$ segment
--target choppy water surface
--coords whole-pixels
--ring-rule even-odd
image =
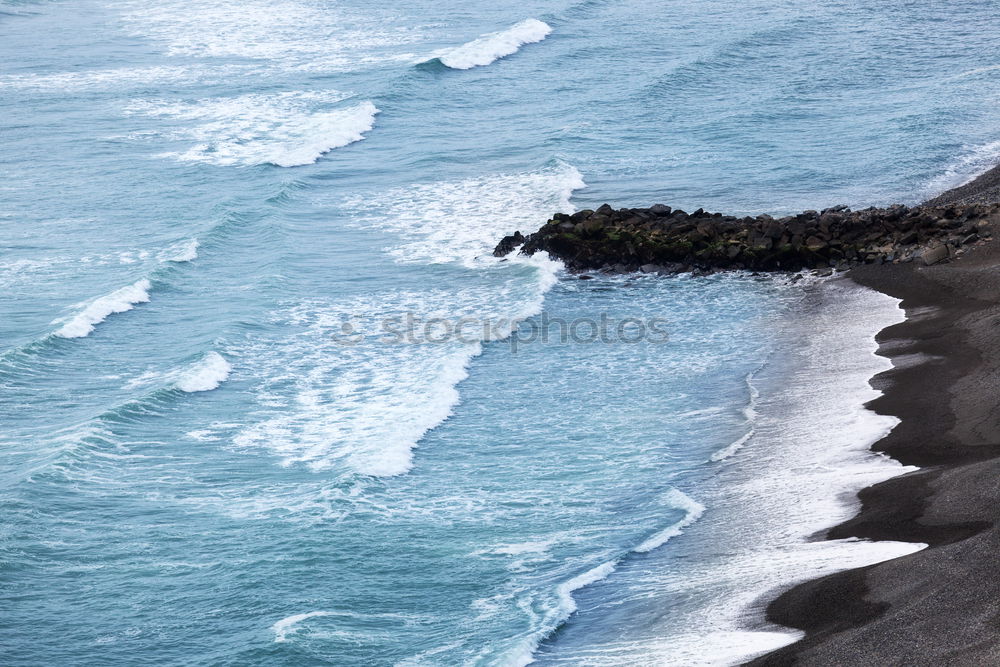
[[[800,538],[850,512],[834,495],[902,471],[862,453],[893,421],[862,412],[869,376],[886,365],[873,354],[872,332],[900,318],[894,301],[841,284],[819,286],[754,276],[573,278],[546,258],[495,260],[489,252],[504,233],[533,230],[553,212],[609,203],[756,212],[914,201],[973,176],[997,158],[1000,16],[979,2],[933,5],[761,2],[439,4],[227,0],[146,3],[71,1],[0,3],[0,309],[0,449],[2,645],[5,664],[585,664],[718,664],[789,642],[795,634],[760,625],[752,610],[766,591],[796,579],[905,552],[913,545],[803,544]],[[832,379],[822,358],[838,359]]]

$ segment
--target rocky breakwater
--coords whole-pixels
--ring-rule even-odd
[[[929,265],[950,260],[964,253],[967,248],[991,238],[992,229],[1000,220],[1000,204],[981,204],[907,207],[903,205],[854,211],[842,206],[777,218],[771,216],[737,217],[699,210],[689,213],[659,204],[649,208],[615,209],[606,204],[595,210],[582,210],[571,215],[557,214],[537,231],[525,237],[519,231],[501,240],[493,254],[502,257],[518,249],[527,256],[542,251],[561,260],[572,271],[601,270],[616,272],[642,271],[647,273],[708,272],[723,270],[783,271],[845,269],[861,264],[920,262]]]

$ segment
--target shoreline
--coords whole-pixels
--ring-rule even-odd
[[[806,295],[793,317],[774,331],[780,351],[755,377],[760,396],[753,444],[736,452],[733,467],[720,470],[715,481],[728,491],[719,498],[706,498],[706,505],[722,515],[752,517],[751,523],[741,530],[763,532],[754,536],[752,554],[738,548],[729,554],[727,566],[737,573],[727,579],[733,589],[753,592],[749,597],[734,592],[713,610],[716,625],[729,618],[736,627],[748,630],[742,656],[730,664],[739,664],[790,647],[806,639],[802,629],[778,622],[765,613],[776,592],[851,568],[863,568],[926,548],[924,543],[901,540],[860,541],[849,539],[816,539],[832,526],[849,520],[861,509],[858,493],[866,487],[907,474],[912,469],[872,452],[872,447],[899,423],[894,415],[881,415],[865,408],[880,393],[868,380],[889,367],[889,361],[876,353],[874,331],[904,321],[894,299],[839,275],[831,280],[820,280],[806,287]],[[832,378],[826,375],[830,366],[839,370]],[[831,325],[836,322],[847,322],[841,329]],[[829,433],[824,443],[815,436]]]
[[[912,552],[923,544],[843,540],[824,542],[814,539],[832,525],[848,520],[861,508],[856,495],[864,487],[899,475],[909,470],[869,449],[898,423],[895,417],[879,416],[863,407],[880,393],[869,385],[870,377],[890,367],[890,361],[876,354],[875,331],[904,320],[897,300],[840,276],[831,280],[807,279],[796,287],[784,276],[775,292],[784,305],[756,324],[768,351],[747,374],[744,403],[725,403],[741,407],[743,422],[733,426],[728,443],[708,449],[691,478],[677,488],[707,510],[668,549],[650,551],[633,545],[614,574],[613,590],[641,589],[660,592],[645,602],[614,597],[607,599],[627,603],[618,611],[600,594],[582,592],[577,600],[586,620],[567,621],[538,654],[540,665],[555,657],[571,665],[582,656],[599,655],[607,665],[663,664],[676,665],[706,664],[705,655],[719,664],[737,664],[794,643],[803,637],[803,632],[764,621],[765,607],[776,591],[850,567],[862,567]],[[596,630],[601,613],[591,610],[597,603],[615,619]],[[728,279],[721,277],[685,280],[693,285]],[[671,604],[669,614],[662,614],[662,603]],[[830,433],[825,442],[815,436]]]
[[[866,379],[880,395],[863,405],[873,413],[899,420],[894,429],[863,447],[912,470],[875,483],[859,481],[854,512],[829,518],[842,523],[816,531],[805,543],[819,545],[848,540],[921,545],[915,552],[862,566],[845,559],[826,574],[771,590],[757,605],[766,623],[802,632],[800,639],[743,661],[753,666],[911,664],[1000,664],[997,620],[1000,616],[1000,583],[995,583],[993,562],[1000,548],[1000,408],[992,395],[1000,395],[1000,247],[993,234],[1000,221],[1000,165],[912,209],[902,206],[853,212],[844,206],[775,220],[769,216],[741,219],[698,211],[690,215],[659,204],[648,209],[600,209],[556,216],[527,238],[518,232],[501,240],[493,254],[501,257],[517,250],[526,256],[543,249],[576,272],[710,273],[729,270],[792,271],[809,269],[822,277],[842,268],[844,279],[899,301],[906,319],[872,334],[878,351],[893,367]],[[837,449],[837,432],[825,438]],[[841,322],[825,325],[835,333]]]
[[[900,424],[871,448],[917,470],[865,488],[858,495],[862,507],[854,517],[826,531],[826,540],[850,538],[927,543],[927,549],[866,567],[847,570],[793,586],[766,605],[767,621],[806,632],[801,640],[745,663],[753,666],[909,664],[1000,664],[995,619],[1000,612],[1000,584],[996,584],[994,560],[1000,543],[1000,492],[995,481],[1000,473],[1000,413],[993,398],[1000,369],[1000,249],[992,241],[974,248],[959,262],[922,267],[915,263],[854,267],[847,275],[854,282],[901,300],[907,319],[878,332],[879,353],[895,366],[871,379],[871,385],[883,394],[866,406],[877,414],[896,416]],[[938,205],[974,201],[1000,200],[1000,170],[998,166],[969,183],[930,200]]]

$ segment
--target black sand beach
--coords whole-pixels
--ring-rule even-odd
[[[874,411],[899,417],[902,422],[873,448],[905,463],[922,469],[861,491],[862,509],[855,518],[830,530],[827,537],[926,542],[929,548],[901,558],[803,583],[783,593],[767,607],[769,620],[806,631],[805,639],[748,663],[757,666],[826,665],[1000,665],[1000,526],[1000,248],[992,242],[975,247],[959,260],[927,267],[918,262],[855,267],[848,275],[857,282],[901,299],[908,320],[879,332],[880,353],[893,361],[895,368],[872,379],[873,385],[885,394],[870,405]],[[933,205],[1000,202],[1000,167],[931,201]]]
[[[1000,220],[1000,166],[919,206],[853,211],[844,206],[775,219],[765,215],[743,219],[699,210],[690,214],[659,204],[644,210],[603,207],[555,217],[531,235],[512,234],[501,241],[494,254],[549,252],[575,271],[671,273],[737,270],[785,271],[811,267],[823,276],[842,268],[856,282],[902,300],[907,320],[878,333],[879,353],[893,361],[894,368],[872,379],[872,386],[884,392],[869,408],[902,421],[872,448],[919,470],[862,490],[860,514],[819,537],[833,539],[856,538],[927,543],[929,547],[908,556],[793,586],[767,605],[768,620],[807,632],[802,640],[748,663],[756,666],[821,665],[1000,665],[1000,493],[1000,244],[994,239]]]

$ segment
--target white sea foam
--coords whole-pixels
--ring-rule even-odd
[[[47,259],[26,259],[10,260],[6,263],[0,265],[0,288],[9,289],[21,283],[26,283],[36,278],[39,274],[43,274],[53,266],[67,261],[61,258],[57,259]]]
[[[545,554],[548,550],[556,541],[558,537],[551,537],[547,539],[516,543],[498,546],[491,550],[491,553],[513,556],[528,554]]]
[[[384,621],[390,621],[403,625],[411,625],[424,619],[419,616],[395,613],[380,613],[366,614],[343,611],[325,611],[321,610],[292,615],[278,621],[271,626],[275,636],[274,641],[280,643],[288,641],[299,631],[298,625],[304,621],[314,618],[334,617],[347,620],[366,619],[378,619]],[[357,640],[359,634],[355,631],[345,633],[345,637]]]
[[[564,532],[560,532],[538,539],[514,543],[495,545],[489,548],[479,549],[472,552],[469,557],[490,558],[502,557],[505,562],[505,568],[511,572],[531,572],[539,563],[552,559],[549,549],[562,542],[573,542],[577,540],[576,536]],[[494,603],[489,600],[481,600],[473,605],[482,613],[490,612],[499,608],[494,609]]]
[[[357,197],[346,202],[346,206],[356,208],[359,221],[369,226],[382,228],[397,234],[402,241],[389,250],[400,262],[443,263],[460,262],[470,267],[478,266],[482,257],[494,262],[491,253],[499,238],[516,230],[531,231],[555,212],[572,212],[571,196],[574,191],[586,187],[582,176],[576,168],[562,162],[530,173],[496,174],[474,179],[423,184],[393,190],[371,197]]]
[[[405,473],[412,465],[414,448],[426,433],[448,418],[461,398],[457,387],[466,376],[469,362],[481,352],[483,342],[505,338],[521,320],[539,313],[545,294],[555,281],[560,264],[541,256],[500,263],[489,253],[504,228],[514,223],[529,229],[554,211],[568,208],[572,189],[583,185],[577,170],[562,165],[537,172],[416,186],[355,200],[362,223],[398,232],[403,242],[396,249],[401,260],[421,262],[449,261],[496,273],[494,278],[475,287],[385,291],[345,301],[308,300],[276,315],[279,322],[297,333],[275,340],[250,341],[239,353],[261,378],[257,393],[262,410],[232,440],[238,448],[262,448],[273,452],[286,464],[303,463],[315,469],[343,468],[364,475],[389,476]],[[386,344],[377,323],[406,312],[421,320],[466,318],[498,324],[490,331],[472,331],[441,344]],[[350,319],[363,337],[349,346],[333,336]],[[505,212],[500,222],[495,216],[497,209]],[[364,312],[364,321],[351,317]]]
[[[125,382],[124,387],[126,390],[130,391],[151,385],[162,378],[161,374],[154,370],[147,370],[137,376],[130,378]]]
[[[167,254],[166,261],[177,263],[184,263],[196,259],[198,255],[197,250],[200,245],[198,239],[192,239],[176,244],[167,250]]]
[[[350,96],[336,91],[320,92],[290,92],[274,94],[251,94],[230,98],[217,98],[191,103],[160,100],[143,100],[132,103],[126,110],[126,114],[140,114],[180,121],[179,128],[167,134],[179,140],[194,140],[196,144],[184,151],[167,153],[163,156],[186,161],[199,161],[222,165],[249,165],[272,164],[286,168],[313,163],[324,153],[364,139],[364,134],[372,129],[378,109],[369,101],[342,108],[330,107]]]
[[[560,603],[561,616],[567,618],[577,610],[577,604],[572,593],[584,587],[604,579],[614,571],[618,561],[612,560],[597,566],[559,585],[556,590]]]
[[[263,447],[280,456],[285,464],[304,463],[319,471],[339,464],[364,475],[389,476],[405,473],[412,464],[411,450],[424,433],[448,417],[459,399],[456,385],[466,377],[468,360],[480,350],[478,343],[441,351],[421,346],[398,346],[388,349],[349,348],[330,340],[322,320],[338,318],[335,310],[317,312],[318,318],[305,332],[278,349],[268,344],[246,351],[264,362],[262,369],[268,378],[261,390],[265,401],[270,384],[293,384],[291,399],[271,397],[271,406],[280,408],[273,414],[241,430],[232,440],[237,447]]]
[[[534,654],[541,642],[578,610],[578,605],[572,593],[604,579],[613,574],[624,556],[620,556],[602,563],[557,585],[555,592],[557,603],[548,612],[537,628],[503,657],[500,663],[512,667],[522,667],[534,661]],[[654,534],[632,549],[632,553],[646,553],[666,544],[672,538],[681,535],[685,529],[697,521],[705,511],[705,507],[677,489],[670,489],[663,498],[664,505],[676,510],[684,510],[684,517],[667,528]]]
[[[979,145],[964,147],[963,155],[954,162],[947,166],[941,174],[933,178],[924,189],[927,197],[936,196],[948,190],[968,183],[997,165],[1000,160],[1000,140]]]
[[[753,383],[753,373],[746,375],[745,381],[749,395],[749,400],[743,411],[744,416],[747,429],[745,433],[736,440],[726,447],[714,453],[710,458],[711,461],[720,461],[729,458],[746,445],[754,436],[756,432],[754,425],[757,417],[757,404],[759,397],[759,391]]]
[[[671,506],[685,511],[685,517],[667,528],[654,534],[632,550],[638,553],[645,553],[664,545],[669,539],[681,535],[685,529],[700,519],[706,508],[701,504],[680,491],[673,489],[669,494],[667,500]]]
[[[55,335],[66,338],[75,338],[84,337],[90,334],[96,325],[102,322],[111,314],[125,312],[133,309],[136,304],[148,302],[149,298],[148,290],[152,287],[149,279],[142,279],[132,284],[114,291],[91,302],[56,331]]]
[[[221,439],[212,429],[197,429],[185,433],[185,436],[193,440],[200,442],[210,442],[217,441]]]
[[[147,259],[149,254],[148,251],[139,251],[135,252],[131,251],[125,251],[118,254],[119,262],[123,264],[133,264]]]
[[[483,349],[477,339],[444,344],[395,344],[377,343],[345,345],[331,336],[352,313],[368,313],[374,322],[395,312],[420,313],[428,317],[455,317],[452,307],[459,309],[459,315],[476,312],[499,292],[465,291],[466,303],[455,303],[453,295],[446,292],[377,294],[340,305],[311,302],[301,305],[285,315],[290,322],[306,326],[301,333],[278,344],[262,343],[246,349],[243,355],[259,359],[266,380],[259,393],[276,413],[241,430],[233,440],[238,447],[264,447],[281,456],[285,464],[306,463],[315,469],[327,469],[339,464],[362,474],[384,476],[403,474],[412,466],[412,449],[427,431],[448,418],[459,401],[458,384],[466,378],[468,362]],[[526,307],[538,306],[547,281],[528,284]],[[271,385],[292,384],[292,399],[268,391]],[[529,316],[530,311],[515,311],[509,314]]]
[[[231,65],[208,68],[203,67],[195,68],[179,66],[130,67],[50,73],[10,74],[0,76],[0,88],[22,89],[42,91],[63,92],[70,90],[84,90],[113,88],[118,89],[131,86],[167,85],[181,83],[225,81],[227,78],[246,73],[246,68]]]
[[[297,625],[301,622],[308,619],[316,617],[323,617],[337,615],[333,612],[323,611],[312,611],[310,612],[293,615],[282,619],[273,624],[272,629],[275,635],[274,641],[279,643],[287,641],[289,633],[294,633]]]
[[[298,0],[207,0],[193,4],[182,0],[163,0],[156,3],[134,1],[122,5],[124,22],[133,33],[164,44],[168,55],[222,58],[252,58],[277,71],[291,68],[313,71],[353,70],[378,63],[412,61],[413,54],[400,51],[403,47],[422,38],[421,31],[405,25],[394,25],[396,19],[373,4],[367,5],[363,12],[335,5]]]
[[[557,605],[547,616],[540,627],[502,656],[498,663],[507,667],[523,667],[534,662],[534,654],[543,640],[576,611],[578,607],[573,595],[575,591],[604,579],[614,572],[618,563],[618,558],[600,564],[556,586]]]
[[[875,355],[874,332],[902,320],[897,300],[840,280],[810,287],[808,311],[796,312],[774,331],[775,340],[783,346],[780,359],[756,373],[755,384],[762,388],[757,407],[755,445],[742,451],[737,464],[719,467],[711,484],[699,487],[700,497],[711,509],[688,534],[689,553],[700,555],[680,568],[631,569],[629,584],[635,591],[655,591],[666,600],[683,600],[662,623],[623,623],[620,635],[584,645],[555,647],[553,657],[562,663],[578,665],[733,665],[797,640],[802,633],[763,622],[763,607],[776,589],[845,569],[861,567],[918,551],[926,544],[856,540],[815,541],[809,538],[850,517],[857,509],[857,490],[914,469],[870,451],[870,445],[888,433],[899,420],[869,411],[863,405],[881,394],[867,383],[872,376],[891,367],[889,360]],[[638,606],[659,603],[644,596]]]
[[[201,359],[191,367],[183,372],[176,382],[177,389],[190,393],[208,391],[215,389],[228,378],[231,371],[231,365],[221,355],[214,351],[210,351]]]
[[[490,64],[498,59],[516,53],[523,45],[542,41],[553,29],[546,23],[532,18],[520,22],[505,30],[483,35],[476,39],[460,46],[435,52],[432,56],[448,67],[463,70]]]

